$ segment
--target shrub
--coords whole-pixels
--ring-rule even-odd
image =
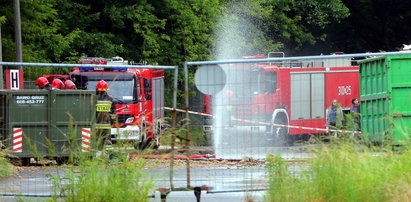
[[[11,165],[8,160],[7,161],[6,155],[5,153],[1,151],[0,154],[0,178],[8,177],[10,176],[12,172],[11,171]]]

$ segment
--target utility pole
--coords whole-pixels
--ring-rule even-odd
[[[16,52],[16,62],[23,62],[22,57],[22,45],[21,30],[21,26],[20,9],[20,5],[19,0],[14,0],[13,2],[14,8],[14,12],[15,30],[15,34]],[[22,66],[17,67],[21,70],[23,69]]]
[[[1,64],[0,66],[0,89],[4,89],[4,85],[3,82],[4,84],[3,68]],[[0,62],[2,62],[2,42],[1,31],[1,27],[2,23],[0,21]]]

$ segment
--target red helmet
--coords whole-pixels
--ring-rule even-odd
[[[38,79],[37,77],[35,84],[42,88],[46,85],[50,83],[49,82],[45,77],[39,77]]]
[[[59,79],[54,79],[52,82],[52,88],[59,89],[63,89],[64,87],[64,83]]]
[[[96,87],[96,91],[106,91],[108,90],[108,86],[107,82],[103,81],[105,80],[101,80],[97,83]]]
[[[64,83],[64,89],[76,89],[76,85],[70,80],[66,80]]]

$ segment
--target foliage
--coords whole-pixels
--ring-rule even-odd
[[[214,38],[216,39],[214,46],[214,57],[219,60],[228,59],[237,59],[247,55],[254,55],[262,53],[267,53],[271,51],[276,51],[283,45],[270,38],[269,33],[262,29],[264,24],[266,24],[272,10],[264,6],[265,1],[252,1],[244,0],[242,1],[228,1],[226,7],[221,16],[215,28]]]
[[[0,16],[0,25],[4,23],[6,21],[6,17],[4,16]]]
[[[0,178],[8,177],[10,176],[12,172],[11,168],[11,164],[8,161],[6,157],[6,155],[2,150],[0,153]]]
[[[153,186],[152,182],[146,175],[143,168],[144,161],[140,159],[135,161],[130,161],[126,148],[131,145],[121,143],[113,145],[117,149],[113,150],[106,150],[101,147],[105,144],[102,137],[98,137],[95,133],[91,133],[91,152],[82,152],[81,146],[76,132],[78,127],[72,123],[72,117],[68,114],[70,118],[66,135],[67,141],[66,146],[68,157],[56,157],[57,163],[67,163],[63,172],[59,172],[52,177],[54,194],[53,195],[53,201],[59,201],[59,196],[65,196],[64,201],[147,201],[147,198]],[[55,147],[49,143],[47,145],[51,156],[58,156],[55,151]]]
[[[266,18],[265,33],[271,33],[272,38],[284,43],[289,56],[290,55],[299,50],[304,46],[311,44],[315,44],[318,41],[324,40],[328,34],[323,31],[331,22],[338,22],[342,19],[346,18],[349,14],[349,10],[345,6],[340,0],[328,0],[326,1],[318,0],[300,1],[302,0],[290,1],[286,0],[272,1],[266,0],[263,5],[265,5],[270,11]]]
[[[78,33],[74,32],[66,35],[59,33],[60,20],[58,18],[58,11],[54,8],[55,0],[38,0],[34,1],[26,0],[21,0],[20,4],[21,16],[21,30],[23,49],[23,61],[28,62],[61,62],[66,61],[61,59],[61,55],[64,53],[70,53],[72,48],[70,45],[75,39]],[[2,27],[3,61],[14,61],[15,52],[14,33],[14,18],[12,1],[0,1],[1,6],[0,9],[0,13],[6,17],[6,21]],[[25,76],[27,80],[33,79],[45,73],[50,73],[54,70],[51,68],[34,69],[33,67],[27,67],[25,70]]]
[[[27,62],[58,62],[75,63],[80,56],[93,56],[106,57],[121,56],[128,60],[143,63],[163,65],[181,65],[186,61],[234,58],[273,51],[285,51],[286,55],[327,53],[336,51],[355,52],[386,50],[392,50],[404,43],[409,43],[410,27],[403,25],[410,21],[409,2],[398,3],[391,1],[363,1],[355,2],[343,0],[242,0],[238,1],[230,0],[178,0],[158,1],[136,0],[103,1],[57,0],[21,0],[21,19],[23,47],[23,60]],[[2,24],[3,61],[14,61],[15,55],[13,10],[12,1],[0,0],[0,13]],[[39,68],[27,67],[25,71],[25,80],[32,80],[43,74],[63,74],[69,71],[65,69]],[[171,106],[172,85],[167,85],[166,96],[166,105]],[[193,74],[196,68],[189,68],[189,85],[193,84]],[[174,72],[167,72],[166,83],[172,83]],[[181,70],[178,76],[179,86],[183,86],[184,74]],[[178,100],[182,103],[183,89],[178,89]]]
[[[171,145],[173,136],[175,135],[176,139],[176,146],[185,146],[186,144],[186,137],[187,133],[189,135],[190,143],[191,146],[200,146],[213,145],[210,141],[211,138],[209,136],[212,134],[205,134],[201,125],[195,125],[193,126],[192,120],[190,120],[191,128],[190,126],[187,130],[188,123],[186,119],[182,119],[175,127],[167,127],[164,132],[164,133],[161,138],[161,144],[164,145]]]
[[[293,173],[287,169],[289,165],[279,158],[270,155],[267,159],[269,163],[268,168],[270,177],[269,181],[270,185],[267,198],[268,201],[405,201],[409,200],[410,194],[409,190],[411,183],[411,161],[410,150],[400,153],[393,152],[388,149],[374,147],[366,148],[348,141],[333,143],[324,146],[317,151],[314,159],[308,163],[307,168],[298,173]]]
[[[82,163],[78,170],[75,168],[69,169],[67,173],[67,183],[63,178],[55,177],[54,180],[54,186],[55,190],[61,189],[60,194],[65,195],[65,200],[68,201],[147,201],[148,194],[153,185],[151,181],[146,177],[143,171],[143,161],[127,162],[124,160],[120,165],[109,165],[104,162],[106,161],[97,161],[99,159]],[[55,196],[58,196],[56,192]]]

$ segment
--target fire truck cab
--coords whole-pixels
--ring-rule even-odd
[[[155,147],[159,147],[159,137],[162,132],[162,118],[164,115],[163,107],[164,107],[164,70],[146,69],[124,68],[109,68],[95,67],[93,68],[74,68],[69,75],[69,79],[75,83],[78,89],[89,90],[95,90],[97,82],[104,79],[109,85],[108,93],[113,99],[113,103],[115,106],[116,123],[112,125],[111,131],[112,141],[132,141],[136,147],[143,149],[151,144]],[[127,64],[129,62],[120,57],[109,58],[83,57],[79,59],[81,64],[99,64],[104,65]]]

